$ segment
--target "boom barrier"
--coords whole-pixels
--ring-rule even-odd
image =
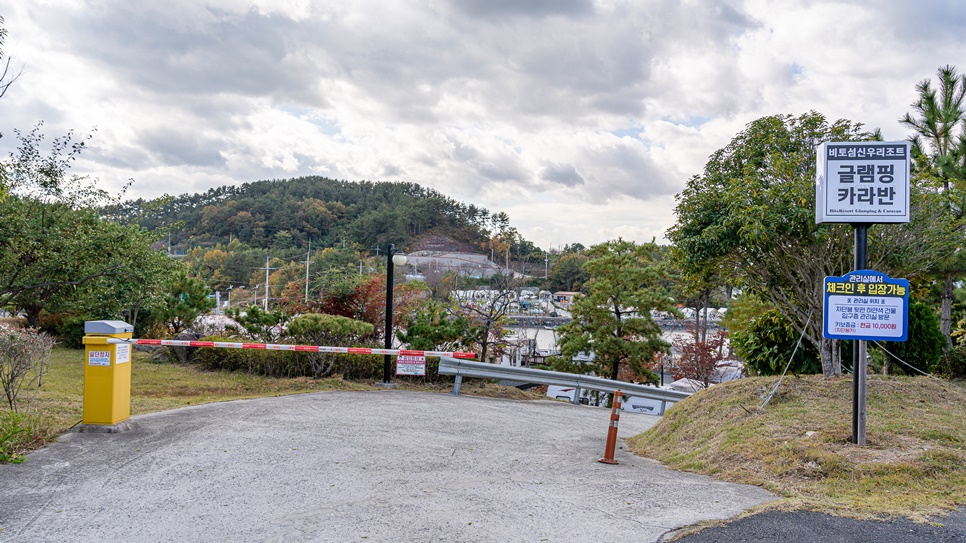
[[[151,345],[158,346],[223,348],[269,350],[274,351],[291,351],[365,355],[418,356],[450,357],[460,359],[474,359],[476,354],[469,352],[432,351],[397,349],[321,346],[261,343],[227,342],[221,342],[186,340],[134,339],[108,338],[106,343],[111,344]]]
[[[85,347],[83,419],[79,431],[116,432],[131,428],[130,418],[130,388],[133,345],[209,348],[252,349],[271,351],[287,351],[357,355],[420,356],[433,356],[451,359],[474,359],[476,354],[468,352],[436,351],[285,344],[183,340],[139,339],[132,338],[133,326],[124,321],[86,321],[83,343]]]

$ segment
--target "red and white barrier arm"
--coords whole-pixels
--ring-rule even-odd
[[[130,344],[164,346],[251,349],[285,351],[321,352],[326,353],[355,354],[422,356],[443,356],[461,359],[474,359],[476,355],[470,352],[427,351],[417,350],[368,348],[319,346],[279,344],[199,341],[180,340],[132,339],[108,338],[108,344]]]

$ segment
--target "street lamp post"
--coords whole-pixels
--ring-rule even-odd
[[[399,266],[404,266],[407,260],[406,255],[401,252],[396,252],[393,244],[390,243],[387,254],[387,279],[386,302],[385,339],[385,349],[392,349],[392,338],[393,326],[392,322],[393,310],[393,285],[394,265]],[[390,355],[384,354],[384,377],[383,382],[388,385],[391,381],[391,364]]]

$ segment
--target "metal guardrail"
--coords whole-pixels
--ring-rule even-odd
[[[573,403],[579,403],[581,389],[595,390],[600,392],[613,393],[619,389],[626,396],[655,400],[661,402],[660,416],[664,414],[668,403],[675,403],[690,396],[689,393],[663,389],[639,384],[616,381],[594,376],[518,367],[512,367],[446,357],[440,357],[439,374],[456,376],[453,393],[459,395],[463,377],[494,379],[503,379],[548,385],[575,387],[575,391]]]

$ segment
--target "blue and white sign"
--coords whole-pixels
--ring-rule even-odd
[[[909,284],[906,279],[893,279],[882,273],[871,270],[858,270],[841,277],[827,276],[824,283],[824,337],[831,339],[907,341]]]

